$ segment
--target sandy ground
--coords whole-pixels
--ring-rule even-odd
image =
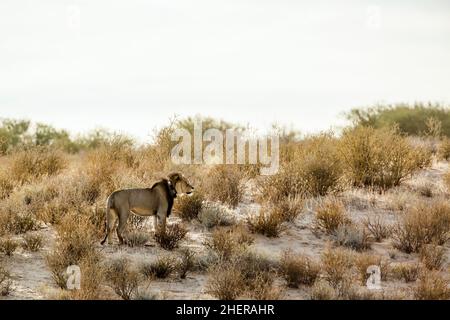
[[[398,192],[405,195],[404,205],[414,205],[412,199],[419,198],[418,191],[424,185],[431,185],[434,196],[441,196],[449,198],[442,183],[442,176],[449,168],[448,163],[438,162],[429,169],[422,171],[408,181],[401,187],[383,194],[377,194],[362,190],[352,190],[344,192],[341,196],[344,200],[351,216],[354,221],[361,221],[366,217],[375,213],[381,215],[386,222],[393,223],[397,220],[398,213],[393,208],[397,203],[392,204],[394,198],[398,200]],[[51,227],[47,226],[37,232],[45,236],[45,246],[39,253],[28,253],[19,248],[12,257],[6,260],[6,264],[13,277],[13,283],[12,294],[5,299],[47,299],[52,297],[57,290],[45,261],[45,254],[51,250],[55,241],[56,233]],[[312,227],[314,219],[314,210],[315,200],[307,204],[303,214],[295,221],[287,226],[279,238],[269,238],[255,234],[255,241],[251,249],[275,258],[279,257],[284,250],[289,249],[298,253],[304,253],[318,260],[327,246],[332,243],[332,239],[328,236],[315,231]],[[160,299],[211,299],[209,295],[205,293],[205,286],[207,279],[207,275],[198,273],[190,273],[185,280],[180,280],[175,277],[163,280],[153,281],[149,284],[142,284],[141,291],[149,292]],[[133,263],[138,264],[144,261],[151,261],[160,255],[169,253],[157,247],[153,239],[144,247],[132,248],[115,244],[99,248],[106,260],[124,256],[128,257]],[[417,255],[408,255],[393,249],[389,239],[381,243],[375,243],[369,252],[379,254],[388,259],[393,263],[407,261],[418,261]],[[180,245],[189,247],[199,253],[205,251],[203,243],[210,233],[198,223],[191,223],[187,239]],[[249,181],[243,202],[234,210],[229,209],[238,220],[245,220],[248,214],[257,212],[259,205],[254,202],[255,187]],[[284,299],[308,299],[308,293],[305,288],[295,289],[286,289]],[[383,287],[388,290],[397,290],[408,285],[400,282],[383,283]],[[450,259],[450,247],[447,243],[447,273]],[[171,217],[169,221],[174,222],[179,218]],[[151,221],[148,228],[151,229]]]

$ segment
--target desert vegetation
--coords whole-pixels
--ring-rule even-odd
[[[154,132],[153,142],[140,145],[128,137],[99,130],[74,138],[67,131],[25,121],[3,120],[0,124],[0,298],[73,299],[154,299],[158,298],[207,299],[449,299],[450,179],[449,156],[449,110],[441,105],[400,105],[354,110],[348,115],[354,124],[340,131],[303,136],[293,132],[283,132],[280,141],[280,170],[272,176],[259,176],[257,165],[175,165],[170,160],[171,134],[177,126],[193,131],[193,118],[172,122]],[[148,186],[171,171],[181,171],[195,186],[195,194],[178,196],[165,232],[153,232],[153,219],[131,215],[125,235],[128,242],[120,247],[114,233],[112,244],[101,247],[100,243],[105,231],[105,200],[116,189]],[[79,266],[82,275],[79,289],[71,290],[67,267]],[[206,118],[203,130],[215,127],[223,131],[236,125]],[[381,281],[379,290],[370,290],[366,285],[373,275],[373,267],[379,268]]]

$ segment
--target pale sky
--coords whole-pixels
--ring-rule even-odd
[[[264,128],[275,122],[294,127],[304,132],[315,132],[343,123],[341,113],[355,107],[372,105],[379,102],[424,101],[450,102],[450,0],[375,1],[217,0],[96,0],[0,0],[0,117],[25,118],[80,132],[100,126],[146,139],[155,127],[165,124],[170,116],[205,115]]]

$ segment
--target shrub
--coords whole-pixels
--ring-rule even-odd
[[[391,227],[387,225],[384,223],[381,215],[376,215],[374,216],[368,216],[364,222],[364,224],[367,229],[373,237],[376,242],[380,242],[385,239],[389,237],[391,233]]]
[[[236,299],[245,292],[245,288],[243,279],[240,271],[238,267],[232,263],[224,263],[213,266],[209,273],[208,281],[206,287],[206,292],[216,298],[220,300],[234,300]]]
[[[125,258],[120,258],[113,261],[107,266],[106,271],[106,278],[109,284],[114,291],[118,295],[125,300],[130,300],[137,294],[138,290],[138,284],[139,278],[137,272],[131,269],[129,261]]]
[[[208,173],[205,183],[204,189],[209,200],[214,201],[218,201],[229,205],[234,208],[235,208],[242,199],[244,192],[242,184],[242,174],[236,167],[228,165],[219,165],[212,168]]]
[[[214,203],[206,203],[203,207],[198,217],[199,221],[208,229],[212,228],[216,226],[229,226],[235,224],[234,218],[230,214],[225,211],[225,209]]]
[[[139,247],[143,246],[149,241],[150,237],[147,233],[140,231],[132,231],[127,233],[127,235],[126,240],[127,238],[126,244],[131,247]]]
[[[340,189],[340,180],[342,173],[342,166],[337,156],[335,139],[329,134],[321,134],[321,135],[310,137],[299,143],[292,155],[287,160],[278,173],[269,177],[260,180],[258,187],[260,190],[262,200],[269,202],[277,202],[287,197],[306,196],[323,196],[329,193]]]
[[[338,248],[336,249],[327,249],[322,255],[322,269],[324,273],[324,277],[330,284],[333,288],[341,290],[346,281],[354,261],[354,257],[351,252],[343,249]]]
[[[335,289],[326,281],[322,279],[321,279],[317,281],[316,281],[313,286],[311,290],[310,297],[311,300],[335,300],[339,297]]]
[[[165,255],[157,258],[157,260],[151,263],[145,263],[141,265],[140,272],[147,278],[151,278],[155,277],[160,279],[164,279],[170,276],[170,274],[174,271],[176,266],[174,258],[170,256]]]
[[[347,215],[343,202],[334,198],[328,198],[323,202],[319,205],[316,211],[316,226],[320,229],[324,231],[329,234],[333,234],[340,226],[350,224],[351,222]]]
[[[434,245],[426,245],[421,248],[420,253],[420,257],[421,261],[425,266],[427,269],[432,270],[441,270],[443,267],[446,261],[445,253],[446,251],[444,247],[442,247]]]
[[[10,273],[0,264],[0,296],[6,296],[10,294],[12,285],[12,282]]]
[[[0,252],[4,253],[7,256],[12,256],[19,244],[15,241],[10,238],[5,238],[7,239],[0,239]]]
[[[283,292],[280,288],[274,285],[273,277],[266,273],[260,273],[254,279],[251,286],[248,291],[249,291],[250,297],[254,299],[259,301],[272,300],[279,300],[282,296]]]
[[[283,213],[275,207],[264,206],[257,215],[251,216],[247,218],[247,223],[251,232],[260,234],[264,235],[268,237],[278,237],[280,233],[283,229],[283,224],[284,220]]]
[[[402,133],[414,136],[427,134],[429,130],[429,120],[434,119],[441,123],[441,133],[446,136],[450,137],[450,113],[447,107],[439,104],[431,104],[415,103],[414,105],[406,104],[401,104],[382,106],[382,105],[367,109],[354,109],[347,115],[349,119],[353,121],[356,126],[371,126],[377,128],[390,127],[397,125]]]
[[[14,208],[5,208],[6,210],[0,216],[0,234],[10,233],[15,234],[22,234],[31,231],[36,230],[37,227],[35,219],[29,214],[27,213],[22,214],[14,211]]]
[[[177,270],[181,279],[185,279],[187,275],[188,272],[194,269],[195,269],[196,260],[195,259],[195,253],[191,250],[187,248],[182,250],[181,251],[181,255],[177,264],[176,267]]]
[[[22,246],[24,249],[32,252],[36,252],[40,250],[42,248],[43,244],[43,237],[39,235],[35,234],[28,234],[23,237],[24,242],[23,240]]]
[[[96,244],[97,240],[94,235],[95,231],[92,226],[85,217],[74,214],[70,214],[63,218],[60,225],[57,226],[58,238],[54,250],[46,257],[47,263],[52,273],[55,283],[63,289],[65,289],[67,280],[66,270],[68,266],[75,265],[80,265],[84,260],[96,261],[100,261],[100,255],[96,248]]]
[[[236,253],[247,247],[250,243],[241,241],[240,233],[235,231],[237,229],[217,229],[213,231],[210,239],[203,244],[208,248],[214,251],[221,259],[228,260]]]
[[[419,278],[418,284],[414,290],[414,297],[419,300],[446,300],[450,299],[450,292],[449,285],[450,287],[450,282],[442,276],[436,271],[430,271],[428,272],[423,272]]]
[[[340,225],[336,230],[334,235],[336,243],[341,246],[347,247],[357,251],[368,250],[371,246],[371,242],[367,233],[365,229],[357,227],[353,225]]]
[[[375,129],[367,127],[359,127],[352,130],[346,130],[343,135],[340,142],[340,153],[344,166],[345,174],[354,186],[361,186],[378,187],[385,190],[398,185],[405,179],[409,177],[419,169],[428,165],[431,160],[430,154],[425,150],[419,147],[414,147],[405,138],[398,134],[397,129]]]
[[[450,160],[450,138],[448,137],[442,140],[439,146],[438,152],[441,159],[448,160]]]
[[[274,273],[278,267],[278,263],[270,259],[266,256],[252,251],[247,250],[243,250],[238,252],[238,254],[233,257],[233,261],[235,265],[239,268],[244,281],[245,285],[251,289],[252,289],[255,282],[258,278],[269,277],[267,278],[274,279]]]
[[[303,209],[304,205],[304,199],[297,196],[298,197],[289,197],[279,201],[279,202],[275,204],[274,210],[280,211],[279,212],[279,214],[282,219],[283,220],[287,222],[292,222],[299,216]]]
[[[407,253],[418,252],[423,245],[432,244],[442,245],[448,240],[448,236],[450,229],[450,205],[444,201],[436,201],[430,204],[428,203],[421,203],[416,206],[409,209],[402,217],[393,229],[394,247]]]
[[[185,237],[187,233],[187,229],[180,224],[173,224],[167,226],[165,232],[158,230],[155,235],[155,240],[163,249],[168,250],[172,250],[176,248],[181,240]]]
[[[418,278],[421,271],[421,269],[420,264],[416,263],[402,263],[396,265],[392,267],[391,272],[392,276],[396,279],[403,280],[408,283],[409,282],[415,282]]]
[[[14,188],[14,184],[11,178],[6,175],[6,173],[2,172],[0,172],[0,200],[7,198],[12,193]]]
[[[298,288],[301,284],[309,286],[312,286],[318,277],[320,272],[320,265],[311,260],[309,257],[302,255],[293,255],[290,251],[285,251],[280,262],[280,267],[282,275],[287,282],[288,286],[292,288]]]
[[[198,217],[203,207],[203,203],[204,199],[203,195],[200,191],[196,190],[195,193],[189,196],[183,196],[178,199],[175,203],[174,210],[184,221],[189,221]]]
[[[58,173],[65,168],[66,164],[64,157],[56,150],[44,147],[36,147],[34,148],[20,151],[14,154],[12,159],[11,174],[13,179],[21,183],[28,182],[34,179],[44,176],[51,176]]]

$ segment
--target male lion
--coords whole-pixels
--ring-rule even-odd
[[[150,188],[136,189],[128,189],[115,191],[107,198],[106,219],[106,235],[104,239],[101,243],[103,245],[106,241],[110,242],[110,235],[114,228],[117,218],[119,221],[117,229],[117,234],[120,244],[124,243],[123,235],[130,212],[142,216],[154,216],[154,228],[161,232],[165,232],[166,223],[166,219],[171,213],[172,207],[177,194],[191,194],[195,189],[182,174],[174,172],[168,175],[167,179],[162,179],[153,184]]]

